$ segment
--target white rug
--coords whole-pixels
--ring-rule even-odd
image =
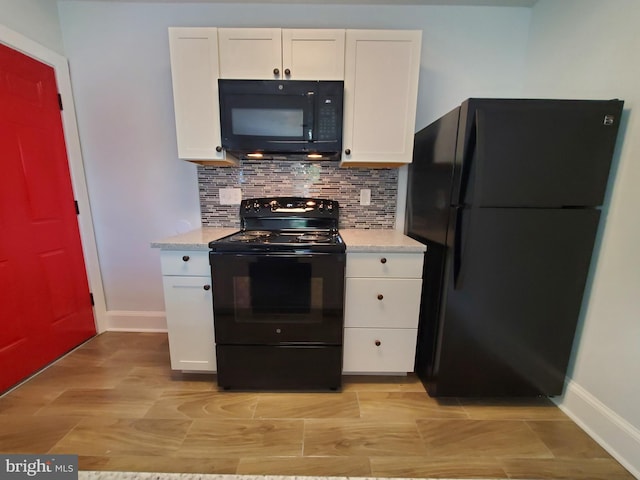
[[[121,472],[99,471],[79,471],[79,480],[321,480],[411,480],[401,478],[385,479],[378,477],[323,477],[301,476],[285,476],[269,475],[265,476],[257,475],[204,474],[166,473],[138,472]],[[437,480],[463,480],[461,479],[443,479],[441,478]],[[418,480],[436,480],[434,479],[422,478]]]

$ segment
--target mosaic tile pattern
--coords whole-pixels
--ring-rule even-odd
[[[198,177],[202,225],[214,227],[239,227],[238,205],[220,205],[218,191],[222,188],[241,188],[243,198],[251,198],[275,196],[295,196],[321,198],[337,200],[340,206],[340,228],[394,228],[397,191],[398,169],[339,168],[338,163],[322,162],[282,161],[257,161],[245,160],[237,167],[198,166]],[[371,206],[359,206],[360,192],[364,188],[371,189]]]

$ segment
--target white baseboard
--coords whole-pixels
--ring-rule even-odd
[[[107,322],[106,331],[141,332],[167,332],[166,316],[164,311],[121,311],[109,310],[107,313]]]
[[[640,431],[623,418],[608,407],[577,383],[568,379],[564,395],[553,400],[561,410],[565,413],[607,451],[611,455],[636,477],[640,479]]]

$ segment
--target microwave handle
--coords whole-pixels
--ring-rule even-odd
[[[314,91],[308,91],[306,95],[307,99],[307,106],[309,115],[304,115],[304,132],[306,141],[313,141],[317,140],[314,135],[314,124],[317,120],[316,116],[317,116],[315,100],[316,100],[316,96]]]

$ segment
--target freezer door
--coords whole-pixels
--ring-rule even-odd
[[[430,394],[436,396],[510,396],[557,395],[561,393],[581,304],[600,212],[594,209],[488,209],[462,210],[460,225],[461,248],[449,250],[452,256],[457,249],[460,255],[458,270],[454,271],[455,260],[447,262],[447,273],[437,329],[430,337],[437,339],[432,366],[421,369],[431,374],[426,383]]]
[[[407,202],[405,221],[405,231],[411,237],[422,240],[426,239],[445,245],[448,225],[450,198],[459,114],[459,107],[415,134],[413,160],[408,169]]]
[[[623,106],[623,101],[523,100],[483,100],[475,99],[466,105],[469,118],[463,124],[471,127],[471,133],[467,133],[467,143],[462,150],[466,159],[463,170],[466,183],[461,189],[465,204],[484,207],[522,207],[598,206],[602,204],[605,192]]]

